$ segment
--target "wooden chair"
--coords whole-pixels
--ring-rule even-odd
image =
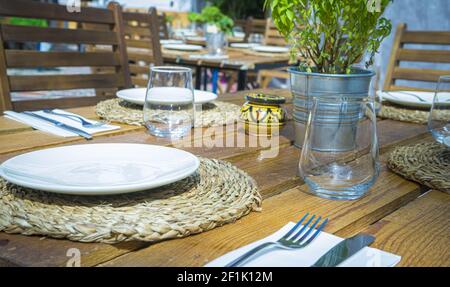
[[[160,39],[169,39],[169,32],[168,25],[167,21],[166,14],[162,12],[163,13],[158,14],[159,31],[159,35]]]
[[[406,62],[439,63],[450,63],[450,50],[406,48],[405,45],[411,44],[434,45],[444,45],[450,49],[450,31],[408,31],[406,24],[402,23],[397,26],[397,28],[385,78],[384,90],[410,90],[431,91],[435,88],[420,88],[408,86],[409,82],[429,82],[434,83],[438,81],[439,76],[450,74],[450,70],[425,69],[405,67],[401,65]],[[398,84],[398,80],[407,80],[406,84]]]
[[[150,8],[148,13],[124,12],[123,17],[125,28],[125,40],[127,48],[131,78],[133,86],[146,86],[148,81],[149,67],[151,65],[159,66],[163,65],[163,60],[160,43],[160,27],[156,8]]]
[[[262,34],[265,42],[266,37],[268,19],[255,19],[250,17],[246,20],[238,20],[241,27],[244,25],[245,29],[244,28],[245,34],[244,42],[248,42],[249,36],[252,34]],[[226,92],[231,92],[230,88],[237,82],[237,76],[235,73],[228,75],[229,78],[227,82],[227,88]],[[258,73],[254,72],[248,72],[247,75],[249,85],[253,87],[256,82],[258,78]]]
[[[254,19],[251,17],[249,18],[248,29],[248,34],[261,34],[265,37],[266,30],[267,24],[268,19]]]
[[[11,109],[18,111],[47,108],[66,108],[70,107],[92,105],[112,95],[81,97],[69,97],[54,99],[41,99],[12,101],[11,92],[62,90],[77,89],[105,89],[130,87],[131,83],[127,64],[128,60],[125,47],[121,8],[117,3],[110,3],[107,9],[103,9],[83,7],[81,13],[69,13],[64,5],[40,3],[38,2],[18,0],[14,1],[6,0],[0,0],[0,17],[12,16],[28,18],[36,18],[57,21],[67,21],[106,24],[111,28],[107,31],[101,31],[81,29],[53,28],[8,25],[4,24],[0,25],[0,110]],[[112,46],[111,51],[97,52],[66,51],[62,52],[42,52],[35,50],[16,50],[7,48],[5,42],[46,42],[62,44],[96,44]],[[14,68],[86,67],[114,67],[114,73],[92,74],[52,75],[7,75],[7,68]]]
[[[266,20],[265,34],[264,32],[265,38],[264,43],[266,44],[264,45],[282,46],[286,46],[287,44],[286,40],[283,35],[280,34],[274,23],[271,19]]]
[[[267,70],[260,70],[258,73],[258,78],[257,82],[258,82],[261,88],[267,88],[274,77],[275,78],[289,80],[289,75],[287,71],[287,67],[282,67],[277,69]],[[287,44],[286,39],[279,32],[271,19],[268,19],[266,24],[265,33],[265,45],[282,46],[286,46]]]

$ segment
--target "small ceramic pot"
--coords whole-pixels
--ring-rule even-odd
[[[284,109],[281,104],[285,103],[285,98],[280,96],[256,93],[246,95],[247,102],[242,106],[241,111],[240,119],[244,124],[246,133],[253,135],[271,135],[280,130],[284,126],[287,117]]]

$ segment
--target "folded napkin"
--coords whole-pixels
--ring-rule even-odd
[[[377,91],[377,95],[383,99],[388,100],[394,101],[407,102],[429,106],[432,104],[435,96],[435,92],[415,91]],[[436,101],[441,104],[450,105],[450,92],[439,92]]]
[[[312,265],[323,255],[330,249],[344,239],[322,231],[307,247],[295,250],[291,250],[273,249],[254,258],[250,261],[246,262],[243,266],[248,267],[307,267]],[[365,247],[339,265],[341,267],[390,267],[394,266],[400,261],[401,257],[393,254],[369,247]],[[251,249],[260,244],[271,241],[275,241],[279,239],[291,229],[295,224],[291,222],[273,234],[263,239],[240,248],[224,255],[212,261],[205,266],[209,267],[222,267]]]
[[[196,59],[213,60],[224,60],[229,58],[229,56],[227,55],[214,55],[202,54],[198,55],[195,54],[191,55],[190,54],[189,58]]]
[[[14,120],[18,121],[24,124],[29,125],[36,129],[55,135],[65,137],[69,137],[78,136],[77,134],[67,130],[58,127],[51,123],[25,114],[12,111],[5,111],[4,113],[5,117]],[[120,126],[106,125],[106,124],[101,126],[89,128],[83,127],[80,121],[76,119],[69,118],[62,116],[46,113],[42,111],[34,111],[39,115],[56,120],[70,126],[77,128],[86,132],[92,135],[96,133],[113,130],[120,129]],[[54,112],[62,114],[75,115],[75,114],[64,111],[63,110],[55,109]],[[90,120],[83,117],[86,121],[94,124],[97,121]]]

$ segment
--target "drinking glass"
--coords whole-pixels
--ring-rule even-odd
[[[263,34],[257,33],[252,33],[249,35],[248,42],[249,43],[258,44],[262,44],[264,39],[264,38]]]
[[[207,44],[208,54],[211,55],[221,55],[225,54],[226,42],[226,38],[225,33],[221,32],[217,33],[208,33],[206,34]]]
[[[377,115],[380,111],[382,107],[382,84],[380,79],[381,75],[381,69],[379,65],[375,65],[371,67],[371,69],[374,73],[369,89],[369,95],[373,97],[374,99],[375,109]]]
[[[192,72],[190,68],[180,67],[159,66],[150,68],[150,73],[143,112],[145,125],[151,134],[160,137],[179,138],[187,134],[191,129],[193,125],[194,115],[194,95],[192,83]]]
[[[376,127],[376,117],[373,96],[362,98],[340,97],[317,97],[313,99],[313,104],[308,118],[305,137],[299,164],[300,175],[308,186],[311,193],[325,198],[347,200],[357,199],[366,194],[375,181],[379,174],[378,151],[378,145]]]
[[[450,74],[445,76],[441,76],[438,81],[428,122],[428,129],[432,134],[436,141],[449,147],[450,147]]]

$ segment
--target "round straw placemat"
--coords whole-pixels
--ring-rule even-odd
[[[193,175],[183,180],[157,189],[120,195],[102,196],[74,196],[50,193],[19,187],[0,179],[0,231],[30,235],[40,235],[57,238],[65,238],[75,241],[112,243],[137,240],[151,242],[186,236],[206,231],[221,225],[232,222],[252,211],[260,211],[261,198],[254,180],[243,171],[226,162],[212,159],[201,159],[199,170]]]
[[[96,112],[99,117],[110,122],[115,122],[133,125],[144,125],[143,116],[143,107],[117,98],[113,99],[107,100],[98,103],[96,106]],[[195,127],[204,127],[219,126],[233,123],[237,121],[240,115],[240,106],[235,104],[218,101],[214,101],[214,102],[203,104],[201,112],[195,112]],[[185,113],[187,112],[181,111],[179,113]],[[153,111],[154,113],[158,113],[158,111]]]
[[[282,58],[290,57],[290,53],[289,52],[285,53],[276,53],[264,52],[260,52],[249,49],[241,49],[244,54],[252,55],[257,56],[265,57]]]
[[[409,122],[421,124],[425,124],[428,122],[429,114],[429,110],[418,110],[404,107],[384,102],[383,101],[381,109],[378,114],[380,118],[386,118],[405,122]],[[437,115],[436,119],[450,119],[450,110],[442,110],[440,111],[435,111],[436,115]]]
[[[409,146],[404,146],[396,148],[390,155],[388,161],[388,167],[392,170],[408,179],[415,181],[428,187],[450,193],[450,148],[436,142],[427,142]]]

